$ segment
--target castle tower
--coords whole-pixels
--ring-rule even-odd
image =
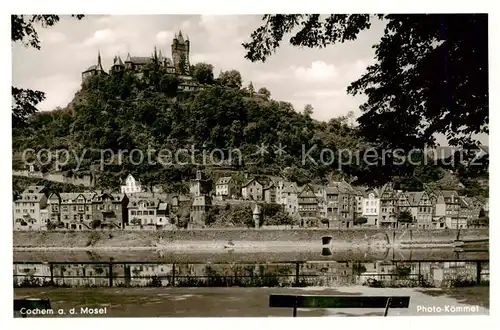
[[[82,81],[84,81],[88,78],[95,75],[103,74],[107,74],[104,70],[102,66],[100,51],[98,51],[97,64],[95,64],[91,66],[86,70],[82,72]]]
[[[125,66],[120,57],[121,56],[115,56],[113,61],[112,72],[116,73],[123,72],[125,68]]]
[[[125,67],[128,69],[133,69],[133,63],[131,58],[130,53],[128,53],[125,61]]]
[[[189,74],[190,68],[189,55],[190,47],[190,43],[188,39],[185,41],[180,30],[178,35],[176,34],[173,40],[172,47],[171,45],[172,51],[172,57],[174,64],[176,73],[181,74]]]

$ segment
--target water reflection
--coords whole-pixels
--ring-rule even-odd
[[[234,286],[257,287],[296,286],[338,286],[361,285],[378,285],[396,287],[409,287],[424,286],[433,287],[454,286],[461,283],[473,283],[489,281],[489,261],[395,261],[383,260],[370,262],[350,261],[322,261],[267,263],[217,263],[142,263],[124,262],[102,263],[17,263],[13,264],[14,286],[21,287],[54,285],[59,286],[181,286]]]

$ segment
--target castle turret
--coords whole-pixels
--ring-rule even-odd
[[[88,78],[95,75],[103,74],[107,74],[104,70],[102,66],[100,51],[98,51],[97,64],[91,66],[86,70],[82,72],[82,81],[84,81]]]
[[[189,57],[190,47],[189,40],[184,40],[184,38],[181,31],[179,31],[179,34],[176,34],[171,47],[172,49],[172,57],[174,64],[176,73],[181,74],[189,74],[189,70],[190,66]]]
[[[133,63],[131,58],[130,53],[128,53],[125,61],[125,67],[128,69],[133,69]]]
[[[113,62],[112,71],[115,72],[121,72],[124,70],[125,66],[120,57],[121,56],[115,56]]]

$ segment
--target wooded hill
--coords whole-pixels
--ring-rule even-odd
[[[343,177],[352,182],[376,186],[384,183],[383,172],[355,161],[338,169],[338,160],[325,165],[319,162],[322,148],[328,148],[336,155],[338,150],[366,150],[369,146],[360,136],[356,127],[351,125],[348,116],[333,118],[326,123],[311,119],[312,106],[299,112],[289,103],[272,100],[266,88],[256,93],[251,85],[243,89],[240,74],[233,70],[221,73],[218,79],[213,79],[212,66],[202,62],[191,68],[194,77],[205,88],[194,92],[179,92],[180,79],[153,63],[139,76],[126,72],[121,75],[96,76],[84,83],[68,107],[47,112],[39,112],[31,116],[25,124],[13,128],[13,144],[14,154],[26,149],[67,149],[85,159],[76,173],[77,161],[73,160],[61,169],[70,175],[90,173],[91,165],[99,163],[101,154],[98,150],[112,150],[116,155],[122,150],[141,149],[147,157],[148,149],[156,162],[159,155],[151,150],[166,149],[173,151],[194,146],[198,151],[195,158],[198,163],[202,163],[202,147],[209,153],[215,149],[224,150],[226,160],[231,149],[241,150],[243,162],[222,165],[231,173],[240,173],[279,175],[299,183],[323,183]],[[98,180],[97,188],[118,188],[120,181],[130,173],[147,185],[160,184],[169,192],[187,192],[186,180],[193,179],[196,170],[202,168],[210,177],[222,167],[216,164],[201,166],[191,164],[170,166],[141,164],[133,165],[128,157],[124,157],[122,164],[106,165]],[[421,190],[424,184],[435,182],[443,178],[444,174],[439,165],[422,165],[412,168],[412,175],[403,174],[394,180],[410,190]],[[466,179],[466,189],[472,190],[467,194],[485,194],[478,186],[474,178],[488,176],[486,171],[454,167],[457,179]],[[319,163],[302,162],[304,145],[307,150],[316,144],[315,150],[309,154]],[[286,154],[276,155],[272,146],[284,145]],[[270,146],[263,155],[256,154],[260,145]],[[53,171],[52,164],[37,167],[44,172]],[[190,155],[184,160],[190,162]]]

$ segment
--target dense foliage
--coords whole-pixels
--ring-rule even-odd
[[[319,122],[310,117],[311,105],[302,112],[295,111],[291,104],[258,97],[246,89],[233,88],[233,80],[217,79],[198,92],[179,92],[178,87],[181,81],[153,62],[140,76],[130,73],[96,76],[84,83],[71,104],[65,109],[36,113],[28,118],[28,127],[13,130],[13,151],[51,149],[53,154],[58,150],[69,150],[70,160],[60,169],[78,174],[87,174],[100,163],[103,155],[105,162],[97,178],[99,188],[116,188],[130,172],[147,186],[162,185],[168,192],[185,193],[189,190],[185,180],[191,179],[200,167],[209,173],[211,169],[231,164],[229,174],[244,171],[256,174],[273,174],[301,184],[312,182],[323,183],[341,178],[376,179],[378,174],[354,157],[349,161],[341,150],[357,150],[366,144],[359,136],[357,128],[350,125],[350,116],[334,118],[327,122]],[[422,190],[425,184],[441,180],[444,172],[434,165],[423,164],[413,168],[412,176],[403,176],[397,183],[408,190]],[[180,153],[179,159],[165,159],[165,149],[173,154],[180,149],[187,149],[188,153]],[[210,64],[194,66],[205,71],[200,80],[210,76]],[[49,171],[52,164],[37,167],[43,171]],[[281,143],[285,153],[274,153]],[[222,76],[240,76],[232,70]],[[144,159],[140,163],[140,155],[134,149],[142,150]],[[258,153],[261,145],[267,146],[264,152]],[[309,159],[303,155],[312,148]],[[271,95],[264,87],[260,91]],[[332,151],[327,153],[321,152],[324,148]],[[231,158],[231,163],[220,163]],[[339,169],[339,161],[343,162]],[[465,177],[469,174],[464,170]]]
[[[197,92],[179,92],[180,79],[167,73],[155,61],[147,67],[142,76],[128,73],[94,77],[84,84],[68,107],[38,114],[35,106],[44,99],[43,93],[13,87],[13,147],[15,155],[28,148],[70,151],[70,160],[61,169],[71,174],[88,174],[99,165],[104,154],[105,164],[98,176],[98,188],[116,188],[129,172],[147,185],[160,184],[169,192],[187,193],[186,180],[192,178],[200,163],[207,173],[217,164],[235,171],[256,174],[274,174],[299,183],[323,183],[340,178],[355,179],[357,183],[379,186],[391,179],[404,190],[440,189],[458,189],[458,183],[445,180],[447,172],[440,169],[455,170],[453,177],[463,182],[467,195],[487,195],[487,190],[475,179],[487,176],[488,159],[483,159],[483,167],[458,165],[426,164],[420,152],[421,165],[395,164],[392,159],[384,159],[384,165],[370,165],[362,160],[368,149],[421,147],[436,132],[449,134],[452,139],[464,124],[466,133],[487,132],[488,109],[484,44],[486,15],[378,15],[388,21],[386,33],[376,48],[378,63],[349,88],[349,93],[367,93],[368,99],[358,128],[351,125],[352,114],[322,122],[312,119],[313,107],[309,105],[297,112],[290,103],[272,100],[270,91],[263,86],[242,88],[242,75],[236,70],[221,72],[218,78],[214,78],[212,64],[199,63],[189,68],[195,80],[206,88]],[[263,60],[277,48],[284,35],[303,22],[302,28],[291,40],[292,44],[311,47],[322,47],[332,43],[355,39],[358,33],[370,26],[370,15],[332,15],[323,23],[317,15],[267,15],[267,24],[252,35],[253,42],[245,44],[250,60]],[[35,23],[48,28],[59,21],[57,15],[12,15],[12,41],[40,49]],[[461,68],[457,77],[444,76],[433,68],[442,66],[437,57],[438,52],[445,54],[446,66]],[[187,148],[173,165],[160,164],[159,150],[166,149],[172,153]],[[454,107],[448,107],[436,96],[445,88],[454,99]],[[416,131],[417,117],[431,124],[423,131]],[[49,163],[35,167],[44,173],[55,169]],[[145,158],[156,162],[139,161],[140,155],[134,149],[141,150]],[[479,38],[472,38],[473,31],[480,31]],[[224,163],[218,161],[229,159],[229,154],[236,159]],[[339,150],[352,150],[350,157]],[[275,152],[281,144],[284,153]],[[285,221],[278,214],[276,222]],[[230,152],[237,148],[241,154]],[[193,157],[190,148],[196,149]]]
[[[35,26],[39,25],[44,28],[50,27],[56,24],[59,20],[59,15],[11,15],[11,40],[13,43],[20,42],[26,47],[32,47],[40,50],[40,41]],[[45,99],[45,94],[41,91],[37,91],[15,87],[13,85],[12,90],[13,105],[12,112],[12,127],[22,127],[25,123],[28,117],[37,111],[36,106]],[[85,15],[71,15],[79,20]]]
[[[287,34],[291,34],[289,41],[293,46],[319,48],[356,39],[360,32],[370,28],[373,19],[383,19],[386,24],[383,37],[374,46],[376,63],[366,68],[366,72],[348,87],[347,92],[352,95],[365,94],[368,100],[359,107],[363,113],[358,120],[360,134],[376,148],[393,150],[400,148],[406,151],[435,144],[436,133],[445,134],[450,144],[467,148],[474,142],[473,134],[489,133],[488,68],[488,14],[366,15],[330,15],[322,16],[318,14],[296,15],[264,15],[262,25],[252,33],[250,41],[243,44],[247,52],[246,57],[253,61],[265,61],[280,45]],[[394,166],[392,159],[376,163],[364,172],[374,172],[375,182],[368,177],[364,180],[380,183],[390,181],[394,176],[408,175],[414,170],[409,167]]]

